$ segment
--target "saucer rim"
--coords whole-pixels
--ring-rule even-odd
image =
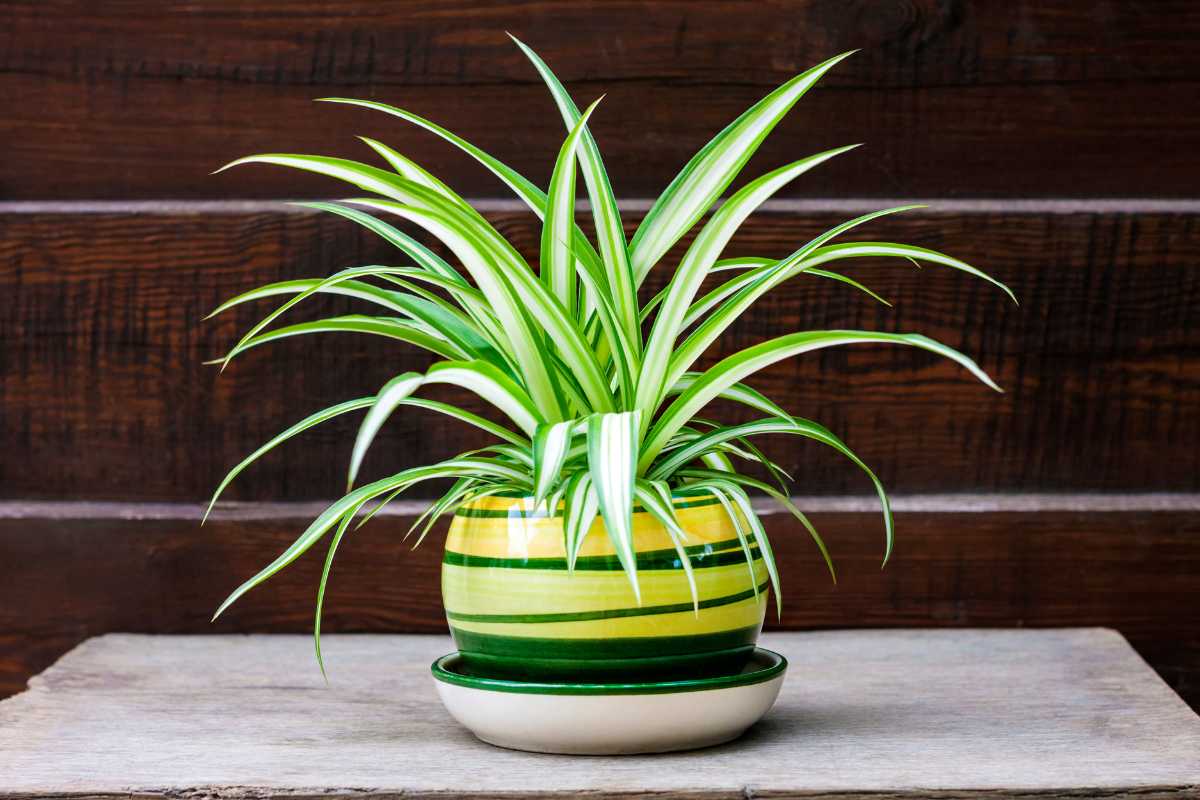
[[[431,673],[436,681],[470,689],[518,694],[583,696],[661,694],[725,689],[760,684],[782,676],[789,665],[785,656],[766,648],[755,646],[752,658],[766,658],[770,663],[750,672],[668,681],[651,681],[620,683],[538,681],[524,681],[512,679],[469,676],[447,669],[446,664],[462,656],[457,651],[441,656],[431,664]]]

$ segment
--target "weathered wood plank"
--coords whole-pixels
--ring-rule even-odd
[[[714,348],[713,358],[773,335],[814,327],[921,331],[972,354],[1008,391],[994,395],[957,368],[907,348],[848,347],[777,366],[751,381],[793,411],[822,422],[844,437],[895,491],[1200,490],[1200,375],[1200,232],[1195,212],[1066,212],[984,205],[919,213],[865,227],[860,237],[906,241],[950,252],[991,271],[1012,286],[1023,303],[1018,309],[987,284],[936,267],[918,271],[901,262],[864,262],[848,271],[896,302],[890,310],[838,283],[800,278],[764,301]],[[296,419],[340,400],[373,394],[394,373],[427,365],[424,354],[371,337],[302,337],[248,353],[221,375],[200,362],[218,355],[265,310],[250,307],[206,323],[201,319],[219,300],[273,279],[320,276],[351,265],[395,262],[396,255],[348,222],[310,213],[219,210],[184,203],[160,213],[0,213],[0,417],[0,497],[194,501],[206,495],[231,465]],[[311,431],[292,451],[268,456],[231,488],[230,499],[289,500],[331,496],[341,486],[356,419],[348,418]],[[380,436],[364,475],[381,474],[482,444],[471,429],[413,413],[397,415]],[[855,212],[850,207],[824,212],[783,207],[754,218],[730,247],[728,253],[779,255]],[[865,491],[862,475],[834,454],[786,441],[770,443],[768,450],[797,476],[800,493]],[[531,214],[495,210],[489,216],[531,259],[540,234]],[[294,320],[352,308],[348,304],[316,304]],[[477,408],[474,398],[441,394]]]
[[[96,795],[264,797],[644,797],[727,798],[802,795],[809,798],[949,797],[962,798],[1098,797],[1102,798],[1193,798],[1200,783],[1200,720],[1159,681],[1118,634],[1100,628],[1050,631],[873,631],[767,635],[763,643],[787,656],[791,667],[778,702],[766,719],[735,743],[695,753],[579,759],[517,753],[482,744],[452,722],[436,698],[428,663],[451,647],[445,637],[331,636],[326,645],[332,680],[327,687],[311,664],[310,644],[302,637],[152,637],[116,635],[90,640],[34,681],[31,691],[0,704],[0,798]]]
[[[0,121],[0,144],[6,157],[0,192],[6,198],[297,196],[319,185],[291,172],[206,174],[232,157],[260,151],[356,152],[354,134],[374,135],[393,142],[467,193],[492,193],[498,188],[492,177],[426,135],[369,114],[312,105],[317,96],[350,95],[396,102],[437,120],[544,183],[564,132],[535,74],[502,32],[511,30],[538,48],[581,100],[609,93],[592,124],[622,196],[655,195],[706,139],[768,90],[808,66],[852,47],[864,50],[829,76],[764,146],[762,165],[866,138],[872,147],[822,172],[820,195],[1190,196],[1200,174],[1192,154],[1200,147],[1199,58],[1193,45],[1200,29],[1197,4],[1176,0],[1152,4],[1024,1],[1001,3],[898,1],[870,5],[810,1],[755,4],[752,14],[738,2],[415,2],[365,5],[355,0],[239,3],[96,3],[74,0],[7,2],[0,11],[0,90],[7,111]],[[811,193],[811,180],[793,191]]]
[[[1029,510],[1015,511],[1013,504],[976,500],[973,511],[955,512],[917,497],[898,499],[896,554],[881,572],[882,524],[870,500],[863,511],[845,511],[826,500],[799,500],[830,544],[840,575],[834,587],[806,534],[788,515],[765,515],[784,578],[784,615],[770,625],[781,628],[1027,626],[1105,625],[1120,630],[1175,689],[1200,708],[1200,617],[1183,611],[1200,605],[1200,517],[1194,503],[1154,512],[1149,504],[1129,499],[1125,512],[1099,502],[1090,513],[1047,497]],[[0,516],[0,563],[6,565],[0,595],[0,695],[20,690],[24,680],[84,637],[114,631],[169,633],[309,631],[322,553],[311,553],[241,600],[214,625],[208,619],[225,594],[284,549],[318,510],[312,507],[246,508],[223,512],[201,529],[198,506],[163,508],[130,506],[116,512],[109,507],[57,517],[17,512]],[[368,632],[438,632],[444,629],[439,587],[440,536],[414,552],[398,538],[413,520],[410,512],[378,517],[342,545],[330,582],[325,630]]]

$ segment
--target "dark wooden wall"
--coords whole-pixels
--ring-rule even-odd
[[[797,281],[738,325],[712,356],[800,327],[854,327],[925,332],[973,355],[1008,391],[994,396],[957,370],[914,352],[862,346],[777,366],[756,382],[792,409],[831,425],[903,500],[896,559],[880,574],[880,521],[860,505],[818,500],[816,516],[842,565],[842,583],[831,588],[802,537],[782,516],[766,517],[787,562],[784,626],[1110,625],[1124,632],[1175,688],[1200,705],[1200,299],[1200,6],[1190,2],[667,2],[9,2],[0,2],[0,696],[85,636],[107,631],[307,630],[315,587],[312,563],[303,562],[210,627],[206,618],[225,592],[276,552],[341,482],[354,421],[331,424],[255,467],[228,494],[242,504],[199,529],[199,504],[232,463],[293,420],[336,400],[373,393],[391,374],[426,363],[414,350],[346,337],[292,341],[246,355],[221,376],[200,363],[221,353],[260,309],[201,319],[221,299],[261,283],[395,257],[349,224],[280,204],[280,199],[338,196],[339,186],[280,169],[246,168],[209,176],[224,161],[256,151],[300,151],[367,157],[355,134],[379,137],[428,166],[480,205],[528,256],[540,231],[487,172],[440,141],[393,118],[309,101],[336,94],[393,102],[447,125],[544,185],[563,132],[545,89],[503,31],[538,48],[581,101],[608,93],[592,124],[631,225],[692,152],[741,110],[797,71],[845,49],[862,48],[804,99],[751,162],[748,175],[840,143],[868,145],[808,176],[744,228],[728,252],[778,256],[833,223],[899,198],[929,200],[932,208],[871,226],[863,235],[946,249],[1009,282],[1023,302],[1017,309],[989,286],[946,271],[865,262],[852,273],[896,303],[890,310],[829,282]],[[368,526],[342,553],[330,594],[330,629],[441,631],[435,544],[413,555],[395,539],[412,508]],[[397,418],[381,436],[368,472],[396,469],[479,441],[416,414]],[[817,449],[776,441],[769,451],[797,476],[799,496],[864,496],[869,489],[852,467]]]
[[[833,54],[859,47],[861,52],[836,70],[762,150],[763,164],[859,140],[871,143],[868,151],[802,184],[796,191],[811,196],[1019,197],[1120,195],[1185,197],[1194,192],[1195,153],[1200,143],[1200,50],[1195,45],[1200,9],[1194,2],[890,0],[779,2],[502,2],[204,2],[6,0],[3,50],[5,173],[0,188],[9,198],[276,198],[328,189],[282,172],[204,177],[231,156],[264,149],[354,152],[354,134],[386,134],[419,161],[428,160],[464,194],[498,192],[496,181],[427,136],[360,111],[314,106],[312,98],[338,94],[388,99],[438,120],[540,182],[547,179],[562,132],[549,98],[531,67],[503,33],[510,30],[536,48],[582,100],[608,94],[592,125],[624,197],[651,197],[705,139],[775,85]]]

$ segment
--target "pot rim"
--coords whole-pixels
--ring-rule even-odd
[[[549,517],[562,517],[563,507],[561,503],[558,508],[552,510],[542,507],[534,508],[534,495],[517,492],[498,492],[464,502],[457,506],[452,515],[458,517],[518,517],[530,519]],[[708,490],[688,490],[672,491],[672,505],[677,511],[719,505],[720,501]],[[513,501],[504,507],[487,507],[487,503],[492,500],[508,500]],[[633,513],[637,515],[649,513],[640,503],[635,501],[632,508]]]
[[[467,675],[453,670],[454,662],[463,659],[458,651],[443,656],[434,661],[430,668],[436,681],[473,689],[522,694],[555,695],[592,695],[659,694],[724,689],[763,683],[781,675],[788,667],[787,659],[780,654],[762,647],[754,647],[750,663],[758,669],[742,669],[738,673],[686,679],[620,683],[582,682],[528,681]]]
[[[685,499],[693,497],[706,496],[712,496],[712,491],[705,489],[690,489],[686,486],[673,489],[671,495],[673,499]],[[527,499],[532,500],[535,496],[526,492],[520,492],[515,491],[500,491],[489,494],[480,499],[495,498],[518,499]],[[468,505],[476,500],[469,500],[462,505]]]

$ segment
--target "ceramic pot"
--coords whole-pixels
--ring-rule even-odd
[[[691,535],[687,545],[696,580],[701,609],[694,611],[689,583],[671,539],[657,518],[635,506],[633,525],[641,599],[639,605],[599,517],[585,537],[574,572],[567,571],[561,512],[534,511],[533,498],[483,497],[459,508],[448,533],[442,571],[442,593],[448,621],[465,670],[481,675],[536,680],[641,680],[698,678],[739,669],[752,655],[767,608],[768,577],[757,549],[751,545],[752,564],[748,564],[734,524],[723,505],[711,495],[679,494],[673,499],[681,527]]]

